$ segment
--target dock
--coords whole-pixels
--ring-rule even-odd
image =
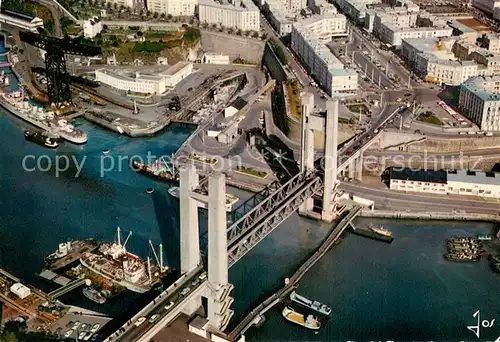
[[[325,240],[316,251],[289,279],[283,287],[252,310],[227,336],[234,342],[252,326],[259,321],[259,317],[261,316],[275,305],[280,302],[286,299],[293,290],[297,288],[300,281],[305,275],[326,253],[339,238],[344,231],[361,211],[362,207],[360,206],[355,206],[346,213],[341,214],[342,218],[338,221],[333,229]]]
[[[49,270],[45,269],[38,275],[41,277],[45,279],[53,282],[59,285],[64,286],[71,282],[71,280],[63,276],[57,274]]]

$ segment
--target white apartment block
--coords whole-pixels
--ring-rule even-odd
[[[346,30],[346,18],[342,15],[338,14],[324,17],[314,16],[294,24],[291,34],[291,46],[294,52],[298,54],[313,76],[324,91],[330,95],[340,92],[352,92],[356,90],[358,86],[358,75],[353,69],[345,69],[343,64],[328,48],[325,43],[331,40],[332,36],[345,34]]]
[[[147,4],[147,9],[152,12],[163,13],[167,15],[178,16],[194,16],[197,3],[197,0],[149,0],[145,3]]]
[[[335,6],[331,4],[326,0],[309,0],[308,2],[308,6],[314,14],[323,15],[330,15],[337,14],[337,10]]]
[[[283,36],[291,33],[292,29],[293,22],[296,21],[296,15],[291,15],[281,8],[279,3],[272,1],[265,3],[265,9],[269,11],[270,14],[269,19],[270,23],[278,33],[279,35]]]
[[[463,115],[479,126],[481,130],[488,131],[500,131],[500,74],[493,76],[480,76],[471,78],[462,84],[460,88],[459,107]]]
[[[217,1],[211,0],[199,0],[198,9],[198,15],[201,23],[216,24],[226,27],[230,27],[246,31],[260,31],[260,14],[259,9],[255,6],[251,0],[230,0],[230,2],[224,2],[224,0]]]
[[[486,43],[488,51],[493,52],[491,53],[499,54],[500,52],[500,34],[498,33],[490,33],[488,34],[487,34],[483,37]]]
[[[408,11],[404,8],[398,9],[390,9],[370,10],[366,12],[365,21],[366,28],[376,36],[384,43],[394,46],[400,46],[403,39],[422,39],[440,37],[450,37],[453,32],[452,28],[448,26],[446,22],[422,11],[418,12]]]
[[[340,8],[345,15],[350,18],[356,22],[360,23],[364,22],[365,15],[367,10],[368,10],[367,6],[376,4],[380,4],[382,2],[379,0],[335,0],[335,2]]]
[[[102,31],[103,28],[101,20],[96,16],[90,18],[84,22],[83,27],[84,33],[84,37],[89,38],[93,38]]]
[[[134,0],[106,0],[107,3],[117,4],[118,7],[122,6],[132,8],[134,5]]]
[[[193,64],[186,62],[180,62],[165,70],[165,71],[154,74],[149,74],[137,72],[132,75],[129,75],[108,69],[99,69],[95,71],[96,81],[100,82],[116,89],[124,91],[128,91],[145,94],[159,95],[165,93],[169,88],[173,88],[178,83],[188,76],[193,72]]]

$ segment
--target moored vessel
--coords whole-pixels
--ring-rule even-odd
[[[289,321],[309,329],[317,330],[321,327],[320,323],[318,319],[312,315],[307,315],[306,318],[303,314],[299,313],[287,306],[282,311],[283,317]]]
[[[49,148],[55,148],[59,146],[60,145],[42,132],[44,131],[29,130],[24,131],[24,135],[26,139],[35,143],[41,146],[43,146]]]
[[[84,296],[89,299],[99,304],[103,304],[106,302],[106,298],[98,291],[94,289],[91,287],[85,287],[82,291]]]
[[[80,258],[83,253],[90,252],[96,249],[99,245],[97,241],[93,239],[88,239],[84,240],[76,240],[60,243],[57,250],[53,253],[46,257],[45,260],[48,269],[54,271],[63,268],[76,261]]]
[[[208,209],[209,196],[207,191],[196,189],[192,194],[192,198],[196,200],[198,206],[205,209]],[[236,204],[239,200],[239,198],[227,192],[225,196],[226,200],[226,211],[231,212],[233,208],[234,204]],[[180,195],[180,187],[171,187],[168,191],[170,195],[178,199]]]
[[[485,235],[478,235],[477,239],[480,241],[488,241],[492,240],[492,236],[491,235],[487,235],[487,234]]]
[[[317,301],[313,301],[296,293],[294,290],[290,295],[290,300],[295,303],[301,306],[314,311],[322,315],[329,316],[331,313],[331,308],[326,305],[321,303]]]
[[[138,293],[144,293],[148,291],[157,283],[161,280],[168,268],[163,266],[163,258],[162,245],[160,244],[159,260],[157,259],[157,265],[153,265],[148,257],[146,263],[138,256],[127,251],[125,247],[132,233],[130,232],[124,243],[121,243],[121,237],[120,228],[117,228],[117,242],[110,244],[102,244],[97,251],[85,253],[80,259],[82,265],[91,271],[103,277],[112,281],[116,284]],[[153,249],[154,256],[157,257],[156,251]],[[150,240],[150,246],[153,247]]]
[[[0,92],[0,105],[12,114],[41,129],[53,133],[70,142],[77,144],[82,144],[87,142],[87,134],[83,131],[74,127],[63,117],[58,117],[52,112],[46,110],[31,103],[25,98],[23,90],[7,93]]]
[[[381,226],[379,226],[369,225],[368,228],[369,229],[375,233],[383,236],[392,237],[392,232],[389,230]]]
[[[170,168],[165,165],[159,160],[151,164],[148,164],[134,160],[132,164],[133,169],[138,172],[153,176],[161,180],[172,181],[177,182],[179,181],[179,177],[178,173],[176,173]]]

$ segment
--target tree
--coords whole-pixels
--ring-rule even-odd
[[[159,17],[159,13],[158,12],[154,12],[153,14],[153,18],[156,19]]]
[[[136,36],[138,37],[142,37],[143,35],[142,31],[138,31],[137,33],[136,31]]]
[[[54,24],[53,20],[48,20],[46,24],[45,25],[45,29],[51,34],[55,33],[54,32]]]
[[[263,40],[266,40],[268,36],[267,33],[264,32],[261,37],[262,37]]]
[[[258,38],[259,37],[259,33],[257,32],[253,32],[252,37],[254,38]]]
[[[236,33],[239,37],[240,36],[242,35],[242,32],[239,28]]]
[[[167,17],[168,20],[170,20],[174,17],[170,14],[168,14]]]

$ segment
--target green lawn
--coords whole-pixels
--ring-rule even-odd
[[[264,171],[258,170],[251,168],[244,167],[240,167],[236,170],[239,172],[243,173],[256,177],[262,178],[266,178],[268,174]]]
[[[423,113],[418,116],[417,120],[423,122],[436,125],[443,125],[442,121],[433,113],[429,111]]]

